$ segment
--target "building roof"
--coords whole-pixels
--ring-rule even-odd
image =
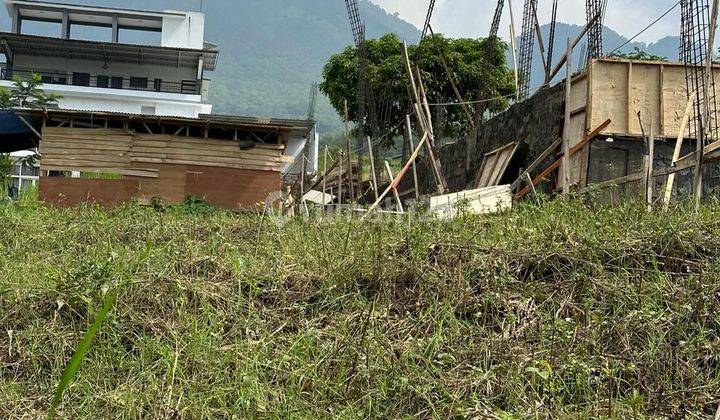
[[[177,67],[197,68],[199,60],[203,59],[203,66],[205,70],[214,70],[217,65],[219,53],[216,47],[206,42],[203,50],[180,48],[92,41],[0,32],[0,50],[3,54],[11,56],[15,54],[90,60],[138,64],[144,64]]]
[[[316,123],[311,120],[290,119],[207,114],[202,114],[196,118],[149,115],[102,111],[58,109],[49,108],[43,109],[29,109],[19,108],[14,110],[17,114],[60,118],[83,117],[92,117],[99,120],[103,119],[132,121],[152,123],[160,123],[186,125],[208,128],[236,129],[240,130],[245,129],[265,131],[290,132],[304,136],[308,135]]]
[[[90,25],[107,26],[112,26],[113,17],[117,16],[119,25],[124,27],[139,28],[151,30],[161,30],[163,17],[184,17],[187,13],[176,11],[165,11],[161,12],[91,6],[28,0],[6,0],[6,6],[10,15],[16,6],[19,10],[21,17],[36,20],[55,22],[62,22],[64,12],[68,12],[71,21]]]

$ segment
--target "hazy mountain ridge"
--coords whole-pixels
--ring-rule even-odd
[[[206,17],[206,39],[218,45],[221,52],[218,69],[208,75],[212,78],[211,99],[216,113],[301,118],[306,118],[310,82],[320,81],[322,68],[328,58],[353,42],[344,2],[336,0],[205,0],[203,6]],[[410,43],[418,42],[420,31],[415,27],[367,0],[360,0],[361,13],[366,23],[368,37],[377,37],[393,31]],[[67,0],[66,3],[85,4],[125,8],[156,10],[199,10],[200,0]],[[678,54],[679,37],[667,37],[649,45],[637,42],[628,44],[621,51],[632,51],[634,47],[675,60]],[[340,120],[325,98],[320,97],[316,117],[323,131],[340,129]],[[567,37],[575,38],[581,30],[580,26],[559,23],[557,27],[553,63],[564,53]],[[624,43],[627,39],[606,27],[604,47],[607,52]],[[536,45],[531,86],[542,85],[544,72],[538,50]],[[11,23],[6,14],[0,13],[0,28],[7,31]],[[549,25],[544,25],[541,30],[546,44],[549,37]],[[577,55],[574,65],[579,64]]]
[[[297,118],[306,118],[311,81],[320,81],[322,68],[329,57],[352,43],[352,35],[344,2],[335,0],[204,0],[203,10],[206,14],[206,40],[218,45],[220,52],[219,66],[216,71],[209,73],[212,82],[210,99],[216,113]],[[415,27],[366,0],[360,0],[360,9],[366,24],[368,37],[378,37],[388,32],[395,32],[402,38],[414,43],[421,35]],[[68,0],[60,2],[148,10],[199,10],[200,0]],[[316,117],[322,129],[340,129],[340,119],[323,96],[318,101]],[[0,28],[8,31],[11,19],[4,13],[0,13]],[[53,32],[44,35],[57,35]]]

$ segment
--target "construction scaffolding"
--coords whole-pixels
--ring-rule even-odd
[[[520,43],[519,62],[519,99],[524,100],[529,96],[531,76],[532,70],[533,52],[535,40],[535,28],[534,11],[537,6],[537,0],[526,0],[524,6],[522,28]]]
[[[599,58],[603,56],[603,31],[604,21],[603,17],[607,0],[586,0],[586,12],[588,28],[587,41],[587,54],[588,60],[595,58]],[[601,17],[598,19],[594,19],[599,13]]]
[[[710,29],[710,9],[709,0],[682,0],[681,5],[681,12],[682,24],[680,61],[686,64],[686,83],[688,94],[692,95],[693,105],[693,117],[690,121],[689,127],[690,137],[700,139],[706,143],[711,133],[717,133],[718,124],[715,79],[714,73],[707,74],[706,66],[708,50],[708,40]],[[708,110],[704,110],[706,97],[707,97]]]

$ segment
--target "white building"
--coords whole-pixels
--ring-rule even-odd
[[[46,92],[61,95],[58,106],[63,109],[197,118],[200,114],[211,114],[212,106],[208,103],[209,81],[204,73],[215,69],[218,59],[218,51],[215,46],[204,41],[204,14],[194,12],[172,11],[157,12],[72,5],[26,0],[6,0],[7,9],[12,19],[12,32],[0,32],[0,51],[5,57],[1,75],[0,86],[11,87],[13,75],[27,77],[34,73],[41,74],[44,83],[43,88]],[[23,33],[23,22],[39,22],[52,23],[57,26],[57,38]],[[100,41],[77,40],[72,36],[74,27],[105,28],[109,39]],[[138,45],[123,41],[138,31],[160,34],[159,45]]]

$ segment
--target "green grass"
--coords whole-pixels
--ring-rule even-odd
[[[720,404],[720,236],[719,205],[709,204],[697,217],[683,207],[666,214],[647,214],[640,205],[608,207],[561,201],[522,206],[503,216],[467,217],[450,222],[393,220],[361,222],[357,220],[295,221],[278,228],[271,218],[213,211],[198,203],[161,211],[133,206],[106,212],[90,208],[56,211],[28,201],[0,205],[0,418],[37,418],[46,416],[64,371],[109,294],[119,289],[118,297],[56,408],[59,418],[343,418],[474,417],[479,418],[712,417]]]

